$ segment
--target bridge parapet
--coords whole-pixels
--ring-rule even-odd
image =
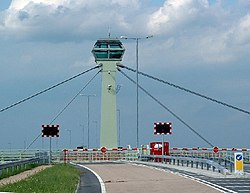
[[[4,150],[0,150],[0,164],[4,164],[2,163],[17,161],[29,159],[36,157],[46,157],[48,154],[48,152],[44,150],[40,150],[36,149],[24,151],[23,149],[18,149],[6,150],[2,149]]]
[[[24,168],[25,169],[30,164],[44,164],[48,163],[48,158],[47,154],[38,154],[40,155],[36,155],[36,157],[14,161],[5,162],[0,164],[0,177],[3,174],[8,174],[10,172],[18,171]]]
[[[242,152],[244,159],[244,163],[250,163],[250,149],[244,148],[221,148],[215,147],[217,148],[185,148],[187,147],[182,148],[178,148],[174,147],[174,148],[170,149],[170,155],[152,155],[143,153],[143,151],[140,152],[140,160],[144,161],[163,162],[179,166],[179,165],[199,168],[200,169],[205,169],[210,170],[217,171],[224,174],[227,173],[233,173],[234,167],[235,158],[234,153],[238,152]]]
[[[154,162],[161,162],[167,164],[179,166],[184,166],[199,169],[216,172],[218,172],[224,175],[226,175],[230,173],[232,173],[233,165],[234,164],[230,164],[229,170],[225,167],[221,165],[215,161],[207,159],[197,158],[175,156],[149,155],[141,155],[140,158],[141,161]]]
[[[245,164],[246,163],[250,163],[250,149],[244,148],[219,148],[219,151],[215,153],[213,149],[214,148],[172,148],[170,151],[170,155],[175,156],[187,157],[200,158],[210,159],[214,160],[219,159],[226,160],[232,162],[234,162],[234,153],[237,152],[242,152],[243,154]]]

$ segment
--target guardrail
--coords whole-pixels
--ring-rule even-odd
[[[243,154],[245,164],[246,163],[250,163],[250,150],[245,148],[231,148],[233,149],[225,148],[220,148],[218,152],[216,153],[214,152],[212,148],[172,148],[170,151],[170,155],[175,156],[187,157],[204,158],[208,159],[215,158],[219,158],[230,161],[234,162],[234,153],[237,152],[242,152]]]
[[[41,157],[39,158],[45,157],[49,155],[49,151],[47,150],[43,150],[33,149],[25,151],[22,149],[12,149],[11,151],[7,150],[0,150],[0,164],[4,164],[2,163],[17,161],[30,159],[36,157]],[[52,150],[52,161],[58,162],[57,161],[59,158],[62,151],[63,150]]]
[[[231,162],[228,164],[229,168],[227,168],[221,165],[215,161],[206,159],[198,158],[187,157],[173,156],[169,156],[163,155],[165,156],[159,155],[140,155],[139,160],[144,161],[150,161],[166,163],[179,166],[184,166],[193,168],[210,170],[210,171],[222,173],[224,175],[228,174],[230,170],[231,173],[233,169],[233,163]]]
[[[35,157],[37,158],[33,158],[24,160],[9,162],[1,164],[0,165],[0,176],[4,170],[7,174],[9,171],[14,172],[15,170],[19,170],[27,167],[27,165],[32,164],[39,164],[46,163],[48,162],[48,158],[46,157]]]
[[[45,152],[41,150],[30,150],[26,151],[19,149],[15,149],[15,150],[13,149],[12,151],[4,150],[0,150],[0,161],[3,162],[16,161],[20,160],[33,158],[36,157],[36,154],[40,154]]]

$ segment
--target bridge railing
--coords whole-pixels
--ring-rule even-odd
[[[190,167],[192,168],[203,169],[207,170],[221,173],[224,175],[225,175],[230,172],[232,172],[233,166],[233,165],[231,162],[229,165],[229,170],[225,167],[221,165],[215,161],[207,159],[199,158],[186,157],[176,156],[169,156],[163,155],[165,156],[159,155],[140,155],[139,160],[149,162],[161,162],[167,164],[175,165],[180,166]]]
[[[7,162],[0,164],[0,177],[3,173],[7,173],[17,171],[24,168],[25,170],[27,166],[27,165],[34,164],[41,164],[48,163],[48,156],[44,156],[42,157],[36,157],[28,159],[27,159],[16,161]]]
[[[36,150],[38,149],[33,150],[29,150],[25,151],[22,149],[15,149],[11,150],[0,150],[0,165],[1,163],[17,161],[22,160],[30,159],[36,157],[41,157],[48,154],[48,152],[44,150]]]
[[[213,148],[172,148],[170,151],[170,155],[174,156],[189,157],[201,158],[212,159],[222,159],[233,162],[234,160],[234,153],[237,152],[242,152],[243,154],[245,164],[246,163],[250,163],[250,150],[245,148],[220,148],[218,152],[216,154],[213,150]]]
[[[133,160],[138,160],[138,154],[139,150],[136,148],[130,148],[132,149],[127,148],[119,149],[112,149],[106,150],[108,151],[104,153],[99,149],[70,149],[65,151],[61,150],[57,150],[53,149],[51,153],[52,156],[50,161],[59,163],[60,162],[67,162],[71,161],[80,162],[94,162],[109,161],[126,160],[135,161]],[[0,164],[17,161],[29,159],[36,157],[41,157],[39,158],[48,157],[49,155],[49,151],[47,150],[28,150],[24,152],[23,150],[15,150],[13,149],[12,151],[6,150],[0,150]]]

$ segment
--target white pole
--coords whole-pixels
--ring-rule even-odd
[[[51,161],[52,157],[51,152],[51,136],[48,138],[50,138],[50,142],[49,153],[49,165],[51,165]]]
[[[164,163],[164,134],[162,134],[162,163]]]
[[[139,67],[138,62],[138,42],[139,38],[136,38],[136,138],[137,136],[136,143],[136,147],[139,148],[139,107],[138,100],[139,102],[138,90],[139,86],[138,88],[138,65]]]

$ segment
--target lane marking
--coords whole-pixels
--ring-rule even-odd
[[[97,177],[101,187],[101,193],[106,193],[105,183],[104,183],[102,179],[96,172],[89,168],[83,165],[79,164],[71,163],[80,167],[82,167],[88,170],[92,173]]]
[[[239,181],[239,183],[233,182],[219,182],[215,184],[226,185],[249,185],[249,182],[240,183]]]
[[[237,192],[226,188],[218,185],[216,184],[214,184],[205,180],[204,180],[197,178],[184,174],[178,174],[181,176],[185,177],[185,176],[190,179],[194,179],[193,180],[208,186],[213,188],[221,192],[226,193],[230,192],[231,193],[237,193]]]
[[[182,174],[178,172],[169,171],[166,167],[166,169],[161,168],[157,168],[157,166],[154,166],[150,165],[152,166],[141,164],[132,163],[135,165],[147,167],[149,168],[158,170],[166,172],[175,174],[180,176],[186,178],[193,180],[199,183],[203,184],[219,191],[225,193],[237,193],[237,192],[226,188],[212,183],[205,180],[200,179],[186,174]]]
[[[236,178],[238,179],[231,178],[227,178],[229,179],[212,179],[209,181],[217,181],[215,182],[222,181],[228,181],[231,182],[229,181],[235,182],[233,181],[238,182],[246,182],[250,181],[250,179],[245,178],[245,179]]]
[[[228,185],[230,186],[226,186],[226,187],[233,188],[235,187],[240,188],[240,187],[245,188],[250,188],[250,186],[236,186],[238,185],[234,186]]]
[[[239,185],[237,186],[244,185],[249,185],[249,183],[228,183],[224,182],[226,183],[215,183],[221,185],[225,185],[229,186],[232,185],[236,186]]]

